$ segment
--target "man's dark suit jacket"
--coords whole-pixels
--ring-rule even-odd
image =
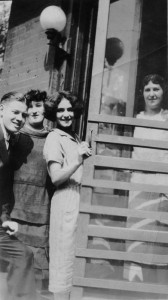
[[[4,136],[1,125],[0,126],[0,220],[3,222],[10,219],[10,213],[12,209],[14,201],[13,191],[12,186],[12,180],[13,176],[12,171],[10,167],[9,156],[8,151],[6,147]]]

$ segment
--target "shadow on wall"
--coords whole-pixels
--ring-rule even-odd
[[[39,16],[42,10],[46,7],[50,5],[57,5],[59,6],[61,1],[59,0],[17,0],[13,0],[12,2],[12,6],[10,18],[9,23],[9,28],[11,28],[23,23],[31,19]]]

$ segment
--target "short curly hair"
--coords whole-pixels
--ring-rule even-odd
[[[48,97],[47,101],[44,103],[45,111],[45,118],[51,121],[55,122],[56,120],[56,115],[58,106],[62,100],[64,98],[68,100],[72,106],[74,113],[75,120],[76,119],[80,117],[80,116],[83,112],[83,103],[78,100],[77,96],[75,96],[72,92],[68,91],[60,91],[62,92],[57,92],[52,95]]]
[[[44,104],[47,99],[47,92],[45,91],[35,90],[32,89],[30,90],[26,93],[25,92],[24,96],[26,99],[27,105],[29,109],[29,107],[32,101],[33,101],[37,102],[42,101],[44,102]]]
[[[150,75],[146,75],[143,80],[142,83],[142,93],[144,88],[150,81],[155,84],[159,84],[163,90],[164,92],[165,90],[167,86],[166,87],[166,82],[164,78],[158,74],[148,74]]]

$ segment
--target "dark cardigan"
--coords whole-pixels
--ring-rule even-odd
[[[43,157],[43,148],[46,137],[48,133],[46,130],[40,131],[31,130],[30,128],[25,126],[23,130],[19,134],[17,141],[13,149],[12,157],[13,165],[15,170],[14,175],[14,183],[13,188],[15,200],[15,204],[12,213],[12,218],[23,221],[36,224],[49,224],[50,202],[51,196],[52,198],[53,188],[50,179],[47,173],[46,163]]]

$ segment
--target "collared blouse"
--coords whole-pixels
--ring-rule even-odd
[[[65,168],[69,166],[74,161],[75,161],[78,154],[77,152],[77,148],[80,142],[78,137],[75,133],[74,137],[73,137],[67,133],[59,129],[54,129],[47,137],[44,147],[44,156],[46,160],[47,164],[47,165],[52,161],[60,164],[62,168]],[[71,176],[69,180],[65,183],[62,185],[69,184],[80,184],[82,176],[83,166],[81,165]]]

